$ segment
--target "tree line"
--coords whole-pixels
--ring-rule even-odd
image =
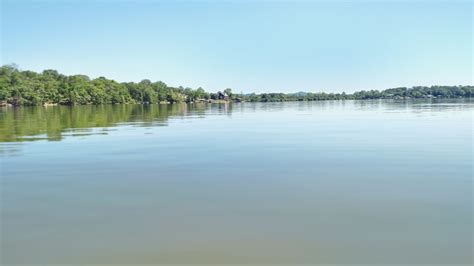
[[[360,91],[352,93],[313,93],[309,92],[287,93],[236,94],[229,89],[213,93],[207,92],[201,87],[196,89],[180,87],[171,87],[160,81],[154,82],[147,79],[137,82],[119,82],[103,77],[92,79],[85,75],[64,75],[55,70],[45,70],[40,73],[32,71],[21,71],[14,65],[5,65],[0,68],[0,105],[10,104],[15,106],[56,104],[65,105],[108,104],[141,104],[170,103],[208,101],[239,101],[262,102],[301,101],[336,100],[365,99],[396,99],[419,98],[447,98],[474,97],[474,86],[419,86],[408,88],[404,87],[379,90]]]

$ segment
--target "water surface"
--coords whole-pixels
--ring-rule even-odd
[[[143,264],[147,263],[260,264],[286,263],[367,264],[472,264],[473,222],[472,188],[473,181],[472,134],[474,102],[470,100],[381,101],[250,103],[223,105],[125,105],[0,109],[1,263],[60,264]]]

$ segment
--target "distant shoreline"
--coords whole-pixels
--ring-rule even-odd
[[[470,85],[448,86],[429,86],[402,87],[380,90],[357,91],[353,93],[300,92],[296,93],[263,93],[239,94],[235,93],[229,88],[216,92],[207,92],[202,88],[195,89],[180,87],[171,87],[160,81],[152,82],[146,79],[139,82],[124,82],[120,83],[103,77],[92,79],[84,75],[75,75],[67,76],[59,73],[55,70],[45,70],[40,73],[32,71],[22,71],[12,65],[5,65],[0,68],[0,106],[41,106],[64,105],[90,105],[113,104],[157,104],[194,103],[198,102],[207,103],[254,102],[281,102],[304,101],[345,100],[392,99],[398,100],[409,99],[433,99],[470,98],[474,97],[474,86]]]

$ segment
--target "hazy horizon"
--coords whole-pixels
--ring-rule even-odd
[[[143,79],[160,80],[171,86],[202,87],[209,92],[230,88],[239,93],[264,92],[343,92],[400,87],[443,85],[472,85],[472,2],[420,2],[416,3],[396,2],[298,2],[186,2],[152,1],[125,2],[57,1],[8,1],[1,2],[1,65],[15,63],[22,69],[40,72],[45,69],[54,69],[66,75],[81,74],[94,78],[101,76],[121,82],[138,81]]]

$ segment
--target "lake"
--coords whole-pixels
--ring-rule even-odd
[[[473,124],[474,99],[454,100],[396,100],[174,105],[117,105],[101,106],[0,108],[1,226],[1,264],[177,264],[292,264],[301,263],[324,264],[471,264],[473,260]]]

